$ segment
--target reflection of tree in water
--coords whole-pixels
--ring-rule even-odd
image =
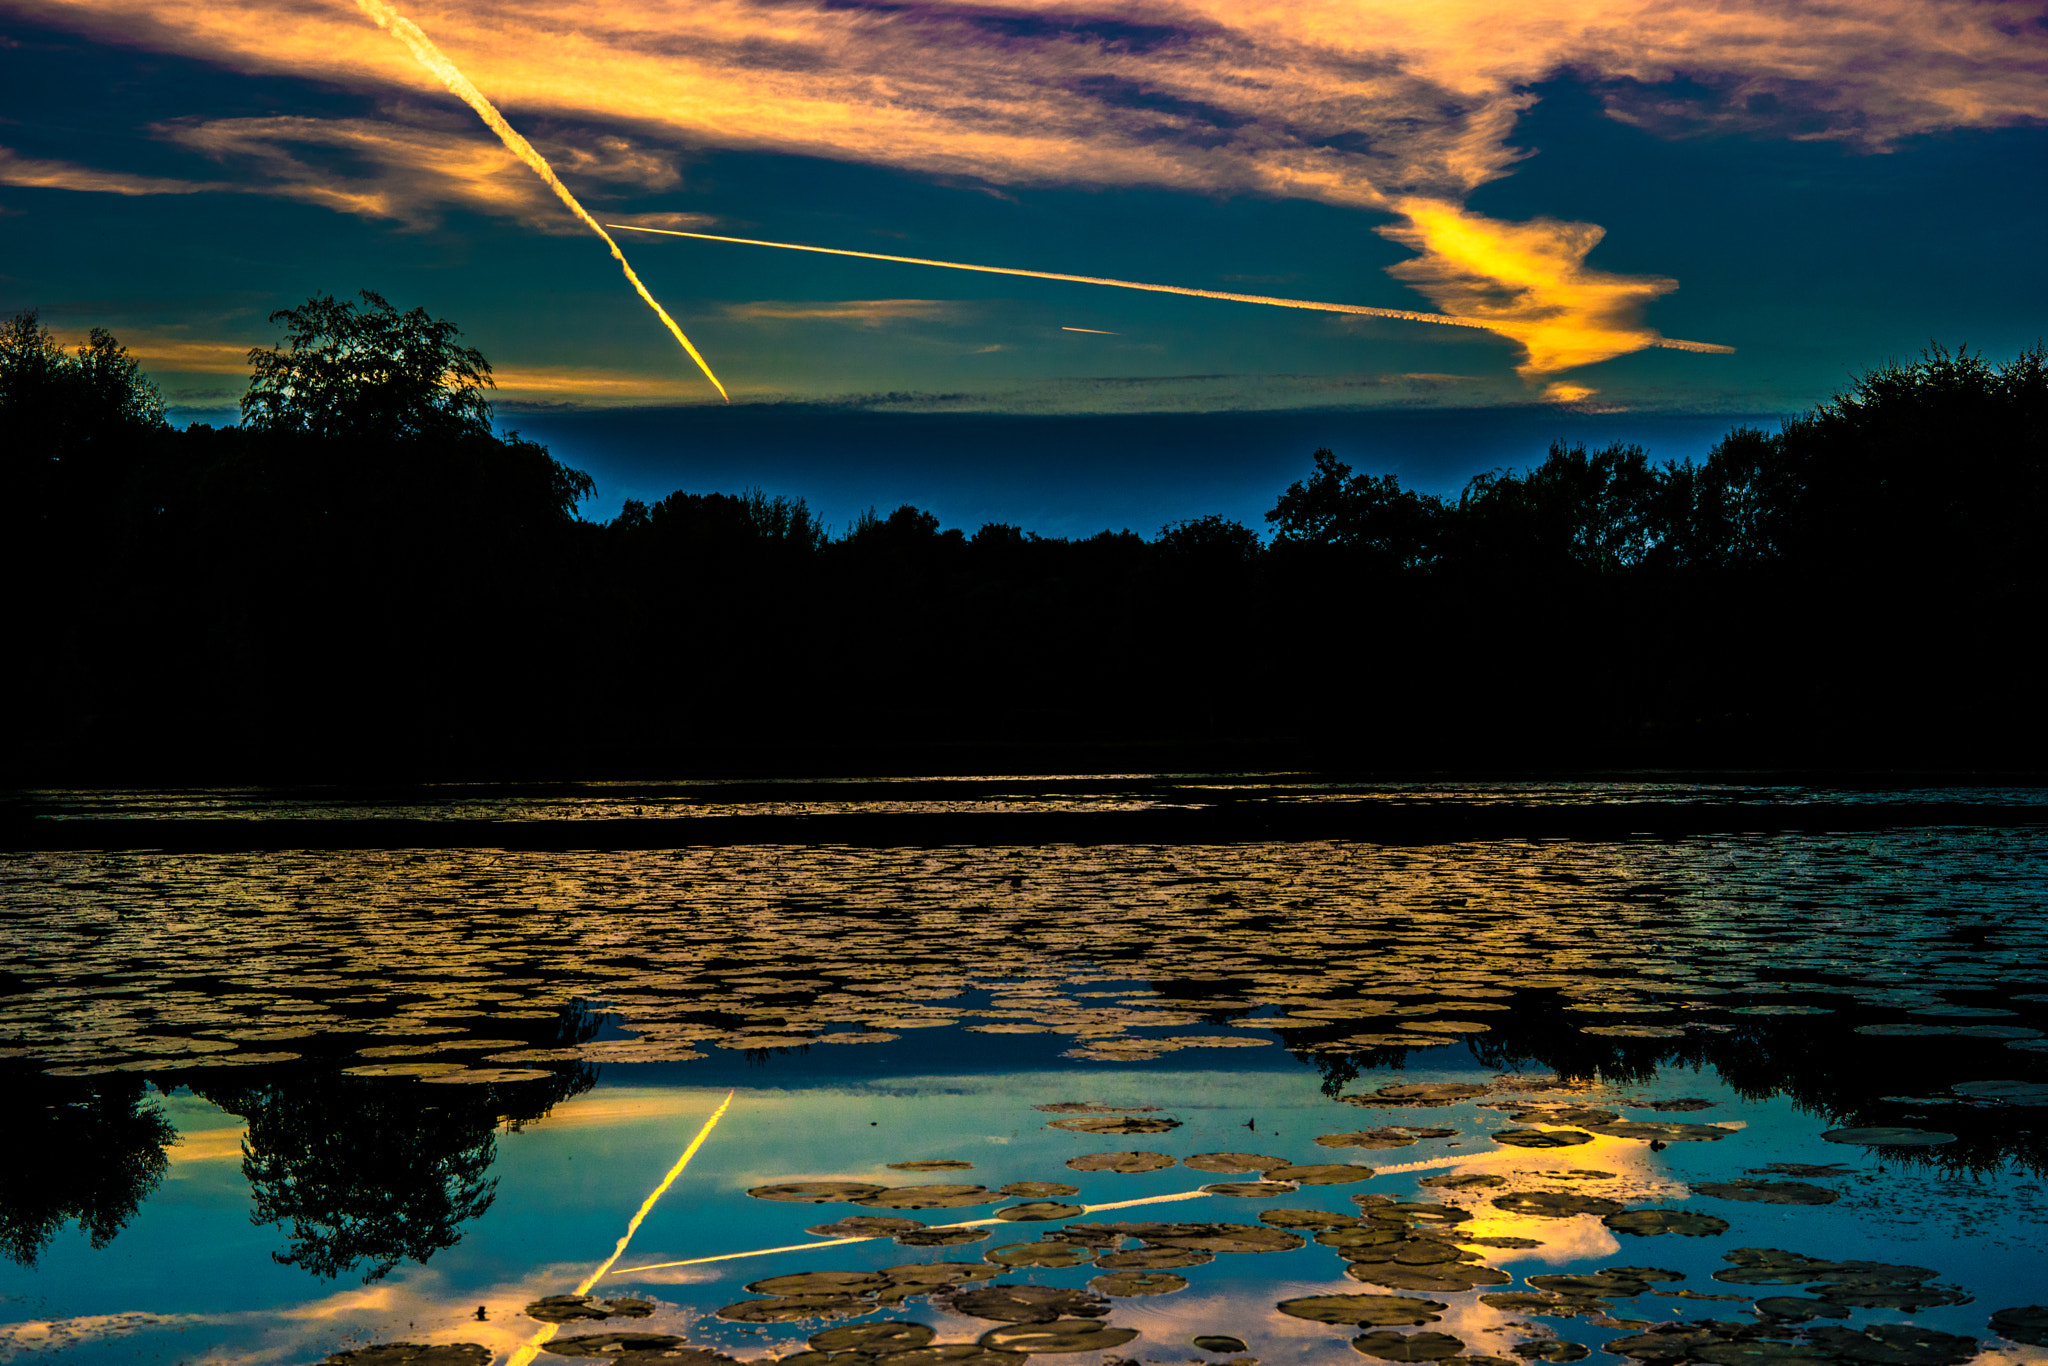
[[[124,1227],[162,1178],[169,1164],[164,1149],[177,1135],[138,1076],[86,1081],[51,1078],[34,1071],[12,1077],[7,1090],[15,1112],[16,1158],[0,1164],[0,1251],[22,1266],[33,1266],[66,1221],[75,1219],[95,1249],[105,1246]]]
[[[477,1085],[430,1085],[410,1077],[361,1077],[292,1071],[245,1086],[206,1088],[205,1098],[248,1121],[243,1168],[254,1197],[253,1223],[289,1226],[289,1246],[272,1259],[328,1279],[362,1268],[365,1282],[381,1279],[405,1259],[421,1263],[460,1240],[465,1224],[483,1214],[495,1200],[496,1180],[490,1176],[498,1124],[540,1119],[557,1103],[592,1087],[597,1069],[577,1063],[543,1080]],[[563,1032],[594,1032],[597,1023],[578,1012]]]
[[[1489,1033],[1464,1039],[1478,1065],[1503,1072],[1551,1072],[1562,1078],[1618,1086],[1642,1086],[1669,1072],[1709,1068],[1748,1102],[1784,1095],[1826,1127],[1907,1126],[1955,1134],[1955,1143],[1882,1149],[1885,1160],[1926,1165],[1954,1173],[1994,1171],[2012,1162],[2048,1174],[2048,1107],[1970,1104],[1950,1094],[1952,1083],[1988,1078],[2043,1079],[2048,1069],[2042,1054],[2008,1052],[1992,1040],[1858,1035],[1855,1027],[1883,1017],[1836,998],[1827,1016],[1751,1017],[1722,1031],[1696,1031],[1677,1038],[1608,1038],[1584,1033],[1585,1017],[1570,1015],[1531,991],[1511,1011],[1488,1015]],[[1334,1097],[1370,1071],[1404,1069],[1407,1049],[1377,1048],[1338,1052],[1296,1051],[1296,1056],[1322,1073],[1324,1093]],[[1958,1045],[1980,1049],[1976,1056],[1958,1054]],[[1842,1148],[1845,1161],[1865,1150]],[[1289,1043],[1313,1042],[1296,1033]]]
[[[247,1119],[244,1168],[255,1198],[252,1222],[290,1225],[290,1246],[272,1259],[331,1279],[366,1263],[365,1281],[380,1279],[405,1258],[422,1262],[460,1239],[461,1226],[490,1208],[497,1184],[490,1176],[499,1106],[492,1087],[438,1087],[432,1099],[416,1079],[323,1076],[282,1077],[249,1087],[206,1090],[207,1099]]]

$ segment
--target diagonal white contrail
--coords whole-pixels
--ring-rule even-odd
[[[1094,285],[1277,307],[1385,318],[1439,325],[1498,331],[1489,321],[1453,315],[1237,293],[1063,273],[990,266],[699,233],[611,224],[612,228],[680,237],[942,268]],[[1651,346],[1698,352],[1732,353],[1733,347],[1659,337]]]
[[[418,62],[442,81],[449,91],[465,101],[499,137],[505,146],[546,182],[561,201],[606,244],[636,292],[650,306],[728,404],[730,397],[699,351],[642,283],[614,240],[567,189],[535,148],[505,120],[495,107],[434,44],[420,28],[381,0],[357,0],[358,7],[380,27],[403,41]]]

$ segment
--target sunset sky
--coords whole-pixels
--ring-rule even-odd
[[[396,5],[537,150],[597,221],[1448,316],[1460,326],[1120,290],[614,230],[623,253],[733,395],[729,410],[591,232],[409,48],[352,0],[156,5],[134,0],[0,0],[0,311],[33,307],[66,338],[106,325],[143,360],[183,419],[231,420],[251,347],[277,339],[267,314],[317,293],[368,289],[454,320],[499,369],[499,416],[599,475],[598,516],[629,495],[754,484],[809,496],[832,518],[910,498],[969,530],[990,517],[1061,532],[1219,511],[1253,520],[1316,447],[1443,491],[1484,465],[1528,462],[1555,436],[1641,439],[1660,457],[1697,454],[1734,419],[1764,420],[1821,400],[1855,371],[1942,340],[2007,355],[2048,331],[2048,3],[1935,0],[1222,0],[950,4],[927,0],[508,0],[486,7],[411,0]]]

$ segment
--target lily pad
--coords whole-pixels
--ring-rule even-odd
[[[1148,1296],[1171,1293],[1184,1289],[1188,1284],[1187,1278],[1167,1272],[1151,1272],[1131,1270],[1119,1270],[1092,1278],[1088,1284],[1100,1293],[1119,1298]]]
[[[1378,1223],[1390,1223],[1411,1225],[1424,1224],[1455,1224],[1469,1221],[1472,1217],[1469,1211],[1453,1206],[1430,1202],[1376,1202],[1367,1208],[1368,1195],[1359,1195],[1352,1197],[1361,1207],[1367,1218]]]
[[[1825,1141],[1846,1145],[1891,1147],[1902,1146],[1935,1146],[1955,1142],[1956,1135],[1938,1131],[1932,1131],[1909,1127],[1875,1126],[1837,1129],[1824,1132],[1820,1137]]]
[[[886,1216],[850,1216],[825,1224],[807,1227],[806,1232],[817,1236],[829,1238],[890,1237],[926,1227],[922,1221],[906,1218]]]
[[[2048,1106],[2048,1082],[2009,1080],[1991,1080],[1957,1084],[1951,1088],[1956,1094],[1978,1099],[1993,1099],[2009,1105],[2024,1106]]]
[[[1686,1031],[1683,1027],[1671,1025],[1631,1024],[1616,1024],[1612,1025],[1578,1025],[1578,1032],[1589,1036],[1658,1039],[1683,1037]]]
[[[896,1209],[931,1209],[968,1207],[991,1203],[999,1197],[980,1185],[948,1184],[883,1188],[853,1202],[866,1207]]]
[[[1693,1188],[1696,1193],[1716,1198],[1756,1203],[1817,1206],[1835,1203],[1840,1197],[1838,1192],[1804,1182],[1771,1182],[1745,1178],[1727,1182],[1696,1183]]]
[[[1626,1208],[1622,1203],[1600,1197],[1571,1192],[1536,1191],[1498,1195],[1491,1200],[1494,1206],[1510,1213],[1553,1218],[1565,1218],[1583,1214],[1610,1215],[1619,1213]]]
[[[528,1317],[543,1322],[560,1324],[584,1320],[601,1320],[613,1317],[642,1318],[650,1315],[654,1307],[651,1301],[632,1298],[603,1300],[584,1295],[562,1295],[545,1297],[527,1305],[525,1311]]]
[[[426,1344],[400,1342],[377,1345],[333,1354],[326,1358],[323,1366],[488,1366],[494,1357],[489,1348],[473,1343]]]
[[[1038,1201],[1007,1207],[996,1211],[996,1218],[1010,1222],[1027,1222],[1057,1220],[1075,1217],[1085,1212],[1084,1206],[1050,1201]]]
[[[1495,1142],[1509,1146],[1532,1149],[1549,1149],[1581,1145],[1592,1141],[1592,1135],[1575,1129],[1544,1130],[1529,1128],[1508,1128],[1495,1131],[1488,1135]]]
[[[893,1287],[915,1287],[932,1288],[969,1282],[986,1281],[998,1274],[996,1270],[980,1263],[966,1262],[932,1262],[904,1264],[883,1269],[879,1274]]]
[[[1667,1209],[1638,1209],[1605,1216],[1601,1222],[1614,1232],[1642,1236],[1654,1236],[1670,1233],[1690,1237],[1711,1236],[1726,1232],[1729,1227],[1728,1222],[1714,1216],[1685,1210]]]
[[[1244,1340],[1233,1336],[1206,1334],[1194,1336],[1191,1340],[1191,1344],[1202,1351],[1214,1354],[1230,1354],[1243,1353],[1249,1349]]]
[[[1087,1264],[1095,1259],[1091,1250],[1070,1243],[1043,1241],[1034,1243],[1009,1244],[991,1249],[983,1253],[985,1260],[1003,1267],[1020,1266],[1061,1268]]]
[[[1506,1312],[1530,1314],[1548,1317],[1569,1317],[1604,1313],[1613,1307],[1609,1301],[1588,1297],[1566,1296],[1544,1292],[1510,1291],[1482,1295],[1478,1298],[1483,1304]]]
[[[1517,1356],[1525,1360],[1555,1363],[1567,1363],[1579,1361],[1589,1355],[1589,1349],[1578,1343],[1562,1339],[1553,1338],[1528,1341],[1516,1344],[1511,1350]]]
[[[1630,1103],[1638,1108],[1644,1108],[1658,1112],[1695,1112],[1708,1109],[1718,1108],[1720,1103],[1710,1099],[1694,1097],[1683,1097],[1661,1100],[1646,1100]]]
[[[1433,1176],[1421,1178],[1417,1184],[1422,1187],[1452,1190],[1457,1190],[1504,1187],[1508,1182],[1501,1176],[1484,1173],[1462,1173]]]
[[[1176,1160],[1167,1154],[1141,1151],[1090,1154],[1068,1160],[1065,1164],[1069,1169],[1086,1172],[1103,1171],[1122,1173],[1138,1173],[1161,1170],[1176,1165]]]
[[[1041,1324],[1022,1324],[990,1330],[979,1339],[980,1345],[994,1350],[1035,1355],[1101,1351],[1121,1346],[1139,1336],[1137,1330],[1109,1327],[1101,1319],[1065,1319]]]
[[[1492,1088],[1488,1085],[1467,1083],[1409,1083],[1383,1086],[1370,1093],[1339,1097],[1343,1103],[1365,1106],[1403,1106],[1415,1108],[1440,1108],[1462,1100],[1486,1094]]]
[[[1098,1266],[1107,1270],[1155,1271],[1205,1264],[1214,1260],[1214,1253],[1204,1249],[1172,1246],[1150,1246],[1133,1250],[1103,1253],[1095,1259]]]
[[[874,1354],[924,1347],[933,1341],[936,1332],[928,1325],[907,1321],[882,1321],[828,1329],[811,1337],[808,1342],[812,1349],[823,1352],[856,1351]]]
[[[929,1159],[887,1163],[887,1167],[892,1170],[913,1171],[935,1171],[972,1170],[974,1164],[962,1160],[940,1159]]]
[[[1049,1182],[1020,1181],[1006,1184],[998,1189],[998,1194],[1009,1197],[1024,1198],[1040,1198],[1072,1196],[1079,1193],[1079,1187],[1067,1183]]]
[[[1506,1272],[1488,1266],[1457,1263],[1422,1266],[1411,1266],[1396,1262],[1380,1263],[1349,1262],[1346,1268],[1346,1277],[1366,1283],[1394,1289],[1438,1293],[1459,1293],[1483,1285],[1503,1285],[1514,1279]]]
[[[1102,1298],[1084,1290],[1021,1284],[989,1284],[950,1292],[944,1296],[945,1306],[956,1312],[978,1318],[1014,1323],[1052,1323],[1061,1319],[1106,1313],[1108,1306]]]
[[[1331,1163],[1290,1165],[1275,1168],[1266,1172],[1267,1181],[1283,1181],[1305,1186],[1320,1186],[1352,1183],[1368,1179],[1375,1174],[1372,1168],[1354,1164]]]
[[[1462,1340],[1450,1335],[1434,1331],[1407,1334],[1386,1330],[1364,1333],[1352,1341],[1353,1348],[1361,1354],[1384,1360],[1407,1363],[1445,1360],[1458,1355],[1465,1348]]]
[[[1123,1135],[1164,1133],[1180,1126],[1180,1120],[1131,1116],[1094,1116],[1069,1118],[1050,1121],[1048,1127],[1079,1133]]]
[[[1641,1121],[1588,1126],[1593,1132],[1607,1136],[1668,1143],[1677,1142],[1716,1141],[1731,1136],[1736,1130],[1713,1125],[1693,1124],[1671,1121]]]
[[[1514,1123],[1522,1125],[1586,1126],[1610,1124],[1620,1121],[1620,1114],[1613,1110],[1600,1107],[1581,1105],[1557,1105],[1518,1108],[1511,1111],[1509,1117]]]
[[[1263,1173],[1275,1168],[1288,1165],[1287,1159],[1256,1154],[1233,1152],[1200,1153],[1181,1159],[1181,1165],[1194,1170],[1211,1173],[1234,1174],[1254,1171]]]
[[[1991,1328],[2006,1339],[2028,1345],[2048,1347],[2048,1306],[2027,1306],[1998,1310],[1991,1315],[1989,1321]]]
[[[1262,1253],[1293,1250],[1304,1246],[1307,1240],[1290,1231],[1253,1224],[1231,1223],[1190,1223],[1166,1225],[1123,1225],[1135,1236],[1155,1245],[1193,1248],[1218,1253]]]
[[[1877,1366],[1959,1366],[1977,1356],[1977,1340],[1915,1325],[1897,1324],[1875,1324],[1860,1329],[1828,1326],[1808,1330],[1807,1344],[1821,1350],[1836,1362],[1873,1363]]]
[[[1364,1221],[1356,1216],[1311,1209],[1278,1208],[1261,1212],[1258,1221],[1272,1227],[1287,1229],[1311,1229],[1322,1230],[1360,1226]]]
[[[894,1240],[898,1245],[908,1247],[933,1247],[958,1246],[985,1240],[995,1231],[988,1227],[970,1227],[966,1228],[923,1228],[896,1234]]]
[[[874,1307],[873,1301],[851,1295],[819,1295],[776,1296],[723,1306],[715,1312],[718,1317],[729,1321],[760,1324],[765,1323],[795,1322],[817,1318],[850,1317],[870,1312]]]
[[[770,1201],[808,1203],[856,1202],[881,1193],[886,1187],[870,1183],[833,1181],[782,1183],[751,1188],[746,1192],[749,1196]]]
[[[881,1289],[886,1283],[885,1277],[873,1272],[839,1271],[814,1271],[769,1277],[744,1286],[749,1293],[773,1296],[794,1296],[832,1294],[866,1294]]]
[[[1023,1366],[1029,1359],[1020,1353],[1000,1351],[984,1347],[977,1343],[949,1343],[893,1352],[875,1360],[890,1366]],[[865,1366],[864,1362],[856,1357],[844,1360],[844,1366]]]
[[[1201,1188],[1205,1193],[1220,1196],[1247,1198],[1271,1198],[1294,1193],[1299,1187],[1291,1183],[1268,1181],[1248,1182],[1230,1182],[1209,1184]]]
[[[1327,1294],[1302,1297],[1283,1301],[1276,1306],[1279,1311],[1292,1317],[1325,1324],[1380,1327],[1420,1326],[1438,1320],[1448,1305],[1442,1302],[1398,1296],[1363,1294]]]

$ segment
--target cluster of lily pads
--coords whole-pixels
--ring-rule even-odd
[[[1499,842],[1440,849],[1347,849],[1315,844],[1217,848],[870,849],[760,846],[637,853],[426,850],[158,855],[140,851],[36,853],[0,869],[0,967],[24,984],[0,1006],[4,1048],[64,1074],[274,1064],[341,1049],[352,1071],[447,1082],[516,1081],[563,1062],[687,1062],[707,1050],[879,1044],[926,1027],[1051,1037],[1076,1058],[1111,1063],[1282,1040],[1308,1054],[1433,1047],[1487,1036],[1530,993],[1610,1042],[1692,1038],[1761,1017],[1826,1013],[1830,999],[1907,1016],[1862,1027],[1879,1038],[1909,1032],[2032,1049],[2048,1043],[2020,1009],[2041,995],[2048,931],[2034,916],[2002,919],[1995,940],[1942,941],[1954,918],[1978,915],[1985,889],[1915,872],[1979,857],[1982,838],[1959,830],[1805,838],[1796,870],[1759,841],[1715,847]],[[596,1003],[628,1024],[634,1037],[562,1042],[531,1037],[578,1002]],[[1849,891],[1838,872],[1894,868],[1884,898]],[[1958,1004],[1950,995],[1974,989],[1997,998]]]

